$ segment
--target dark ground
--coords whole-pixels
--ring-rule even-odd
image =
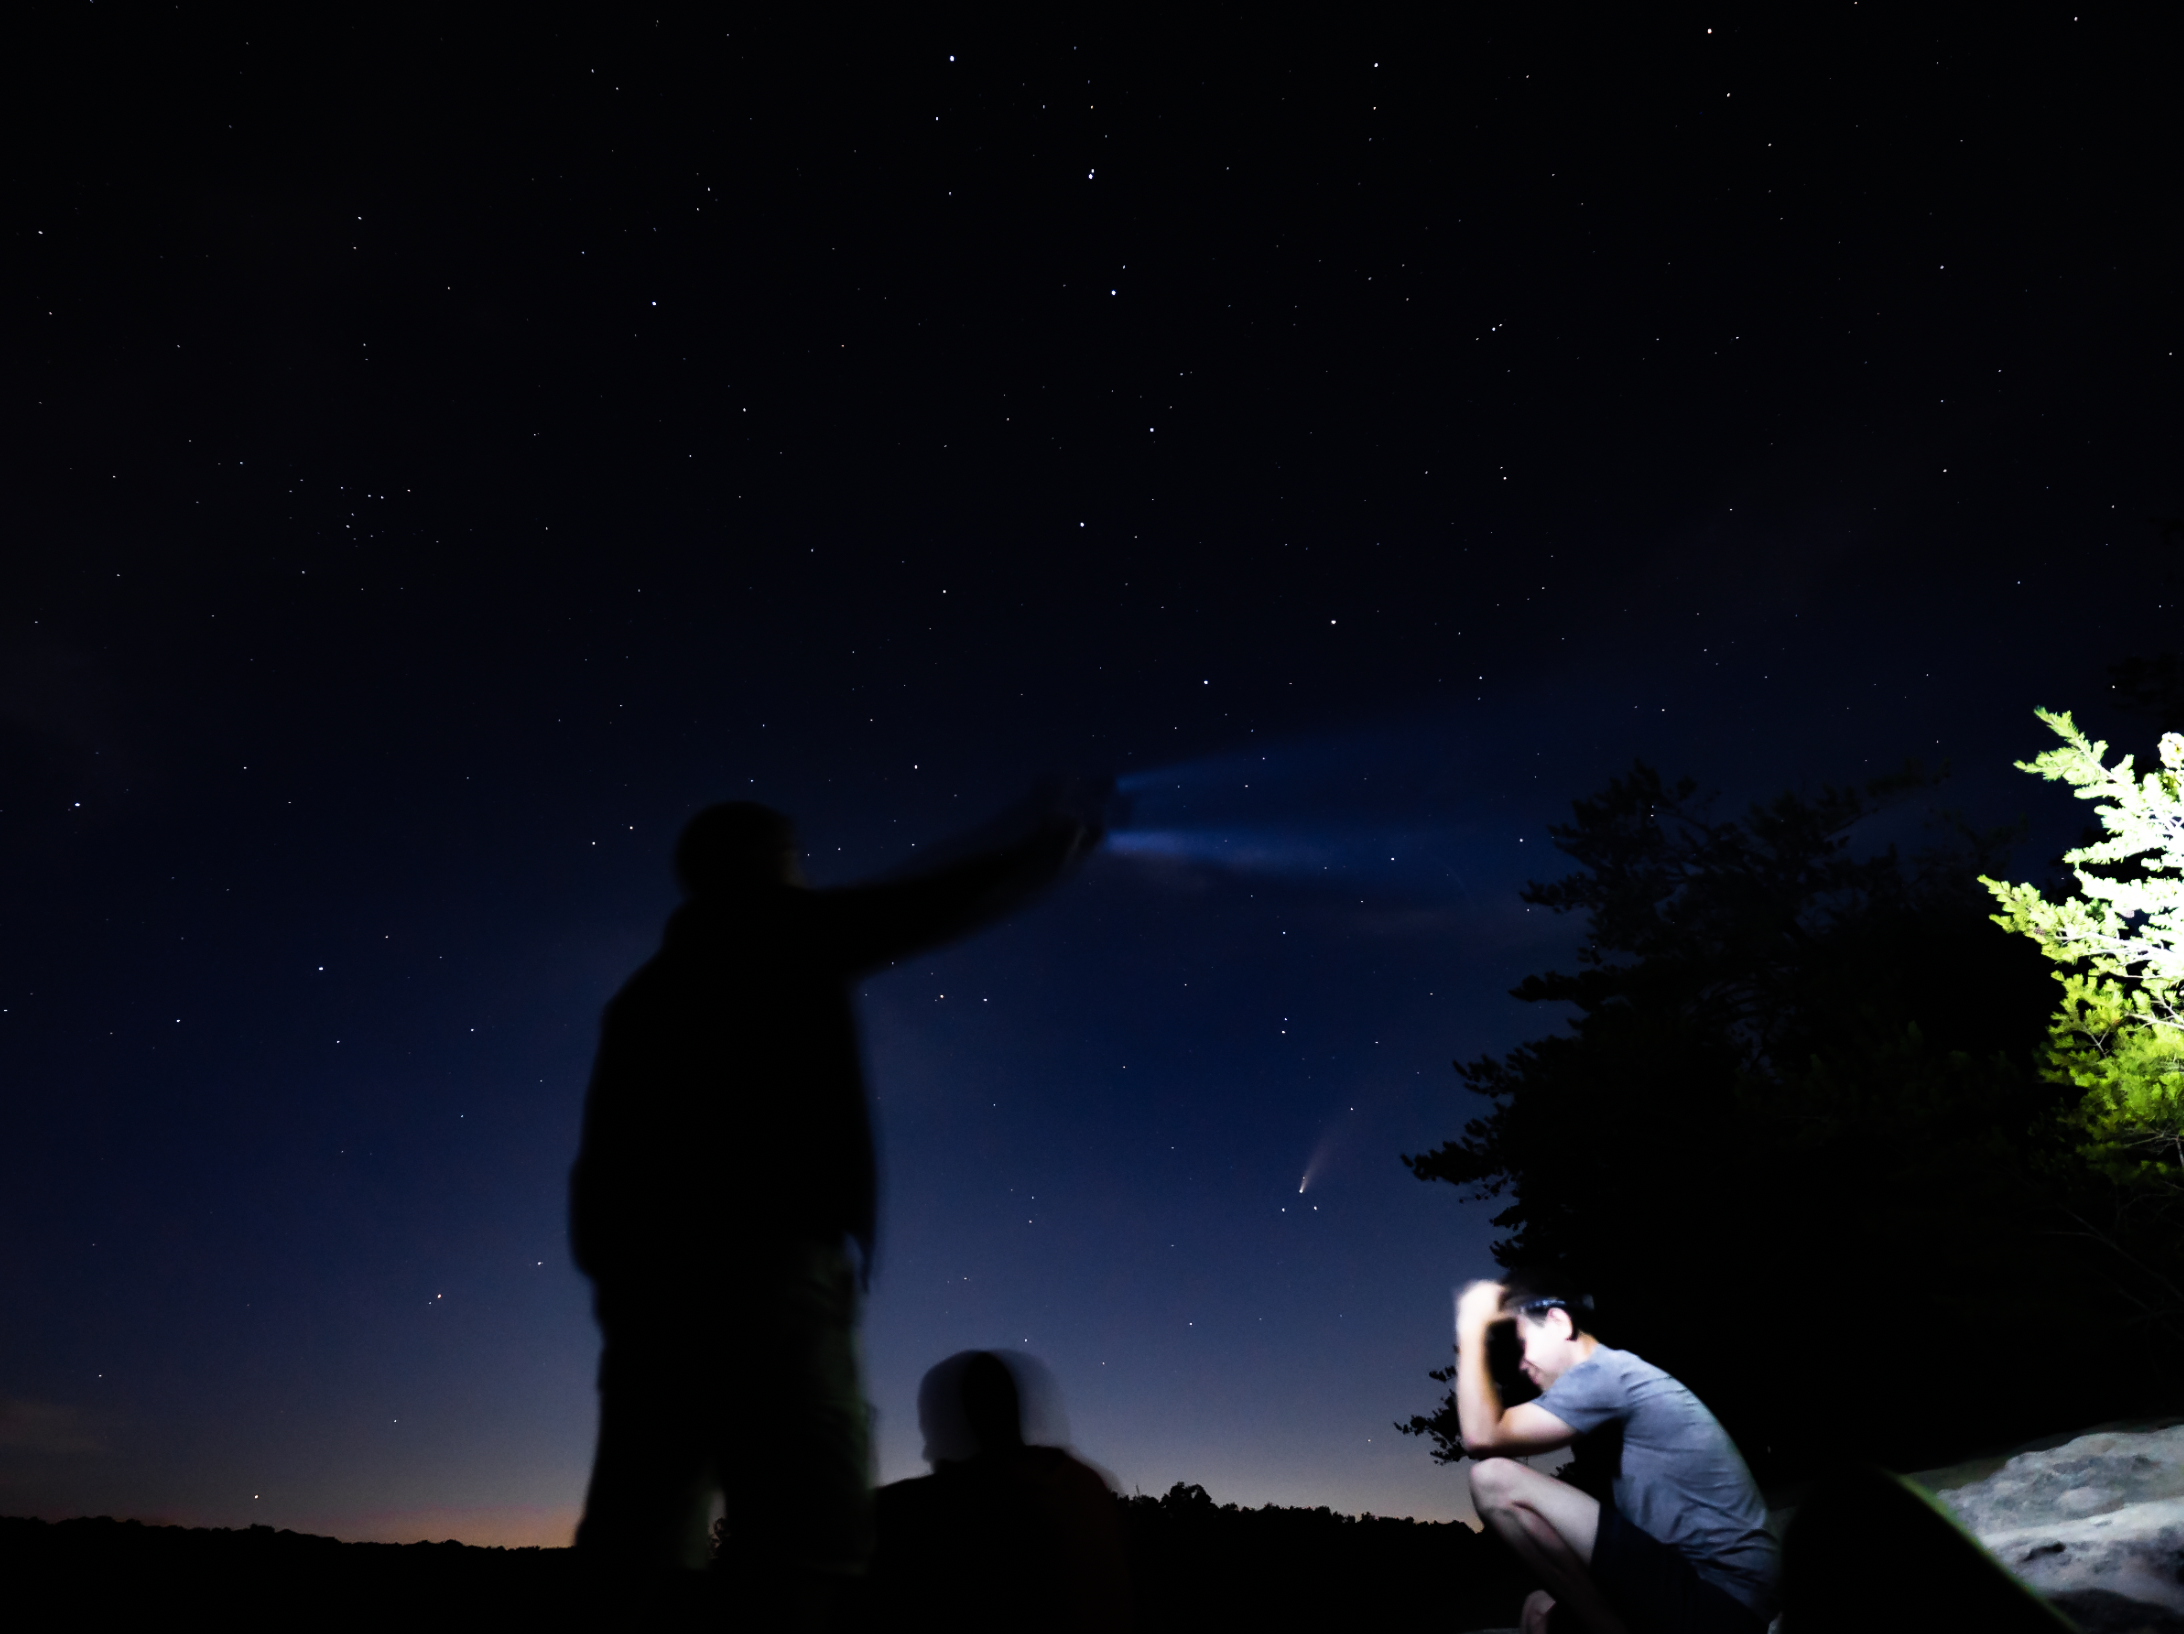
[[[587,1615],[587,1593],[571,1550],[481,1548],[452,1543],[353,1543],[260,1526],[242,1530],[149,1526],[102,1517],[59,1522],[0,1517],[0,1614],[14,1627],[150,1626],[217,1613],[221,1627],[532,1628],[629,1622],[626,1600],[603,1619]],[[1513,1624],[1526,1587],[1506,1551],[1460,1524],[1335,1515],[1324,1508],[1239,1510],[1187,1487],[1160,1499],[1124,1498],[1140,1632],[1246,1627],[1261,1631],[1349,1626],[1467,1628]]]

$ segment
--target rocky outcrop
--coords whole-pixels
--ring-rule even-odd
[[[2087,1630],[2184,1630],[2184,1424],[2163,1429],[2093,1431],[2050,1449],[2022,1452],[1984,1478],[1936,1494],[2013,1574],[2048,1598]]]

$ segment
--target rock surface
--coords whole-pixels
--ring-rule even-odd
[[[2097,1430],[2050,1449],[2022,1452],[1984,1478],[1936,1494],[2010,1571],[2090,1628],[2184,1628],[2184,1424],[2155,1430]]]

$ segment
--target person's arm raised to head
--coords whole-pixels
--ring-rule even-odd
[[[1507,1320],[1501,1309],[1502,1285],[1494,1282],[1473,1282],[1463,1292],[1457,1305],[1457,1365],[1456,1396],[1463,1447],[1474,1458],[1499,1455],[1522,1456],[1568,1445],[1577,1435],[1571,1426],[1552,1413],[1530,1402],[1505,1409],[1488,1367],[1488,1330],[1496,1321]]]

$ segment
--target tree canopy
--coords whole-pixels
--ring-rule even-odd
[[[2123,1219],[2087,1224],[2139,1273],[2134,1286],[2147,1321],[2184,1340],[2184,1296],[2163,1263],[2179,1257],[2174,1224],[2184,1197],[2184,735],[2168,731],[2159,740],[2159,767],[2134,778],[2132,756],[2107,765],[2108,744],[2090,740],[2067,713],[2036,713],[2064,742],[2018,768],[2072,786],[2076,798],[2093,803],[2103,837],[2065,853],[2077,890],[2051,902],[2037,885],[1981,878],[2002,908],[1995,922],[2032,940],[2059,969],[2064,998],[2051,1017],[2044,1060],[2049,1077],[2080,1092],[2063,1114],[2081,1159],[2118,1188]]]
[[[1595,1294],[1601,1337],[1669,1369],[1708,1401],[1764,1476],[1791,1474],[1852,1450],[1906,1467],[2086,1418],[2145,1383],[2129,1366],[2092,1377],[2066,1360],[2089,1314],[2083,1243],[2069,1222],[2077,1179],[2059,1115],[2071,1092],[2042,1069],[2052,991],[2035,949],[1991,926],[1977,876],[1998,869],[2013,834],[1976,832],[1944,816],[1928,824],[1935,843],[1911,856],[1867,839],[1880,817],[1933,785],[1916,767],[1862,787],[1787,793],[1728,817],[1688,779],[1671,784],[1640,762],[1550,832],[1577,871],[1522,892],[1527,902],[1584,918],[1576,970],[1527,976],[1514,997],[1570,1007],[1563,1030],[1455,1069],[1486,1105],[1455,1140],[1405,1161],[1416,1176],[1499,1202],[1497,1260],[1552,1268]],[[1403,1427],[1432,1439],[1438,1458],[1461,1458],[1451,1400]],[[2052,1380],[2068,1377],[2076,1398],[2052,1402]]]

